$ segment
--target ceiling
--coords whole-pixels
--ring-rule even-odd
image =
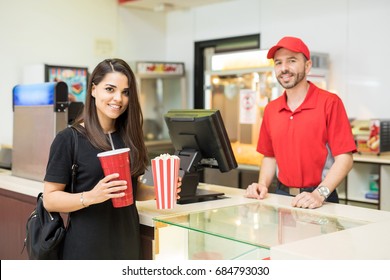
[[[188,9],[195,7],[207,5],[215,3],[226,2],[233,0],[119,0],[119,3],[123,6],[130,8],[142,9],[154,11],[159,12],[166,12],[175,10]]]

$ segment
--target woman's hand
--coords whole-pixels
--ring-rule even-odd
[[[154,186],[145,185],[143,182],[143,175],[142,175],[138,178],[138,182],[137,199],[139,201],[152,200],[156,199],[155,195]],[[180,199],[180,195],[179,194],[181,191],[182,182],[182,178],[180,177],[178,177],[178,179],[176,189],[176,195],[177,199]]]
[[[123,197],[125,194],[124,192],[127,188],[127,180],[115,180],[119,177],[119,173],[114,173],[106,176],[98,182],[98,184],[91,190],[84,193],[84,204],[88,206],[92,204],[97,204],[109,200],[107,199]]]
[[[176,192],[177,196],[177,200],[181,199],[180,198],[180,197],[179,193],[181,192],[182,178],[180,177],[178,177],[177,187]]]

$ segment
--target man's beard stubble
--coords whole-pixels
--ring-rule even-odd
[[[293,79],[289,82],[287,83],[283,83],[279,77],[278,75],[277,79],[279,84],[285,89],[289,89],[293,88],[301,82],[306,76],[305,69],[303,71],[298,73],[298,74],[291,73],[291,72],[287,70],[281,73],[280,74],[280,75],[287,74],[292,74]]]

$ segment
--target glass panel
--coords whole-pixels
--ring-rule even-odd
[[[261,248],[256,246],[238,242],[235,242],[229,239],[220,238],[217,236],[205,234],[195,231],[188,231],[188,259],[197,260],[215,259],[222,260],[220,259],[233,260],[241,260],[245,259],[249,260],[258,259],[264,259],[269,257],[269,249]]]
[[[189,251],[192,255],[199,249],[200,243],[205,248],[212,248],[215,244],[219,244],[218,247],[211,251],[221,250],[221,242],[227,242],[232,241],[240,243],[234,246],[248,245],[246,253],[257,248],[269,249],[272,246],[278,245],[347,229],[367,224],[368,222],[337,217],[320,215],[307,210],[282,208],[266,205],[257,202],[249,204],[228,207],[193,213],[155,218],[155,221],[185,229],[190,230],[188,237]],[[234,247],[228,247],[229,251],[231,248],[234,256]],[[214,240],[220,240],[221,238],[226,240],[217,242]]]
[[[269,250],[256,246],[243,243],[213,235],[205,234],[203,232],[190,230],[184,227],[179,227],[165,224],[157,222],[156,227],[155,236],[156,242],[154,259],[158,260],[171,259],[198,260],[210,260],[215,259],[219,260],[224,259],[229,260],[245,260],[264,259],[270,257]]]

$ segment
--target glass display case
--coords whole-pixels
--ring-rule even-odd
[[[367,224],[368,221],[354,220],[337,217],[321,215],[304,209],[292,208],[282,208],[263,204],[258,202],[184,214],[172,215],[154,218],[155,224],[155,259],[184,259],[188,260],[205,259],[231,259],[245,259],[252,260],[269,258],[271,247],[339,231]]]

